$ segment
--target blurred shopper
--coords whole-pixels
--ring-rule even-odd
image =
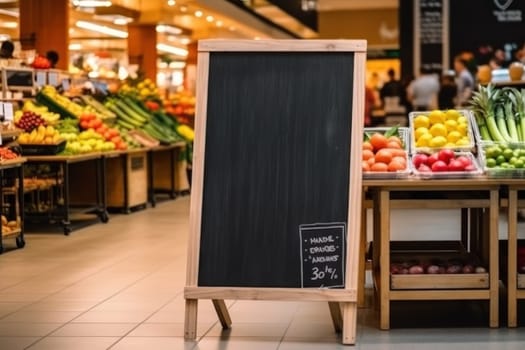
[[[442,75],[440,89],[438,95],[438,107],[441,109],[453,109],[456,105],[455,101],[457,96],[457,86],[454,79],[454,76],[449,74]]]
[[[424,111],[432,109],[436,107],[436,101],[440,86],[439,82],[436,76],[430,72],[424,69],[421,69],[420,76],[413,81],[408,87],[408,92],[407,90],[408,97],[413,106],[414,110],[420,111]]]
[[[456,81],[457,87],[457,99],[456,104],[459,106],[466,106],[471,96],[474,89],[474,79],[472,74],[467,67],[467,63],[464,59],[460,57],[456,57],[454,61],[454,69],[456,73],[457,77]]]
[[[403,91],[403,87],[400,81],[395,79],[395,73],[394,69],[390,68],[387,73],[389,79],[383,86],[380,90],[380,95],[381,103],[384,107],[385,103],[385,98],[392,97],[397,97],[401,103]]]
[[[494,52],[489,62],[489,66],[494,70],[495,69],[507,68],[508,67],[508,63],[506,59],[505,52],[503,49],[499,48],[494,51]]]
[[[52,50],[51,50],[46,53],[46,57],[50,63],[51,67],[52,68],[56,68],[56,64],[58,63],[59,59],[59,55],[56,51]]]
[[[365,88],[365,126],[372,126],[372,112],[376,104],[376,97],[374,91],[371,87],[367,86]]]
[[[6,40],[5,42],[4,40],[0,46],[0,58],[7,59],[13,58],[14,46],[13,42]]]

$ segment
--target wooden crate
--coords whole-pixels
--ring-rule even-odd
[[[189,184],[186,172],[187,165],[186,161],[179,161],[180,153],[185,148],[181,147],[176,147],[178,148],[164,150],[160,149],[154,151],[152,158],[153,162],[152,166],[153,168],[153,189],[168,192],[171,191],[180,192],[189,190]],[[172,180],[173,182],[174,188],[172,188]],[[171,164],[173,164],[173,169],[171,168]],[[173,172],[173,180],[172,177],[172,170]]]
[[[391,289],[396,290],[434,289],[487,289],[489,286],[489,273],[479,273],[477,274],[441,274],[435,275],[425,274],[403,275],[391,275]]]
[[[148,191],[147,155],[146,151],[133,151],[118,157],[106,159],[107,201],[107,206],[113,208],[127,208],[146,205],[148,197]],[[126,177],[124,171],[128,177],[126,182]]]

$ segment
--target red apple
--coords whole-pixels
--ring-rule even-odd
[[[464,167],[464,171],[472,172],[473,171],[477,170],[474,164],[469,164],[471,165],[468,165]]]
[[[422,164],[417,168],[419,172],[432,172],[432,169],[428,166],[426,164]]]
[[[425,163],[429,166],[432,166],[435,162],[439,160],[438,155],[438,153],[434,153],[427,157],[427,163]]]
[[[419,169],[420,166],[427,163],[428,157],[427,155],[423,153],[420,153],[413,156],[413,163],[416,168]]]
[[[449,170],[447,165],[444,161],[438,160],[432,164],[431,168],[433,172],[445,172]]]
[[[463,165],[465,167],[472,164],[472,162],[470,158],[462,155],[462,156],[457,157],[456,160],[461,161],[461,162]]]
[[[455,159],[455,154],[453,150],[449,149],[443,149],[438,152],[438,159],[448,164],[452,159]]]
[[[451,171],[464,171],[465,169],[464,163],[457,159],[453,159],[449,162],[448,166],[448,170]]]

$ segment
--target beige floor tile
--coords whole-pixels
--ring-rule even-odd
[[[206,335],[206,337],[268,337],[273,338],[278,337],[282,337],[285,333],[289,325],[288,323],[243,323],[233,322],[231,329],[223,330],[221,325],[218,322]]]
[[[79,323],[140,323],[145,321],[151,314],[149,311],[88,311],[72,321],[72,322]]]
[[[303,321],[296,321],[294,320],[286,332],[284,340],[291,338],[307,339],[316,340],[328,340],[337,339],[339,336],[335,331],[332,324],[330,320],[327,320],[327,322]]]
[[[350,347],[342,344],[341,344],[340,340],[326,341],[315,341],[310,338],[306,338],[302,339],[291,339],[289,340],[285,339],[280,345],[278,350],[344,350]]]
[[[145,323],[140,325],[127,336],[134,337],[184,337],[184,323]],[[214,323],[199,323],[197,327],[197,336],[199,337],[209,332],[214,325]]]
[[[11,350],[21,350],[25,349],[30,345],[34,343],[40,339],[39,337],[0,337],[0,349]]]
[[[195,347],[195,343],[190,341],[186,341],[181,337],[126,337],[118,342],[116,345],[111,348],[111,350],[143,350],[147,349],[156,350],[190,350]],[[253,350],[248,348],[245,350]]]
[[[43,300],[35,303],[33,303],[28,305],[23,308],[23,311],[57,311],[82,312],[87,310],[97,305],[98,301],[88,300],[56,300],[47,298]]]
[[[9,303],[0,302],[0,319],[6,315],[21,309],[22,308],[28,304],[28,303],[15,302]]]
[[[112,344],[118,341],[119,337],[46,337],[27,349],[29,350],[105,350],[110,348]]]
[[[267,350],[276,350],[279,346],[280,338],[269,338],[271,337],[256,338],[242,337],[238,338],[234,337],[230,338],[215,338],[211,337],[200,340],[194,350]]]
[[[134,323],[69,323],[58,329],[50,335],[54,337],[62,336],[71,337],[78,337],[82,336],[91,337],[120,337],[124,336],[138,325]]]
[[[1,319],[0,318],[0,323],[9,322],[26,322],[49,323],[64,323],[68,322],[72,320],[80,314],[80,312],[60,311],[29,311],[22,310],[13,313]]]
[[[7,337],[11,336],[18,337],[18,336],[25,337],[25,336],[32,337],[41,337],[47,335],[58,328],[64,324],[60,323],[41,323],[25,322],[21,323],[20,322],[16,323],[0,323],[0,337]]]

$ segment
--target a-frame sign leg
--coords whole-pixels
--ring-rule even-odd
[[[328,304],[335,331],[338,333],[342,332],[343,328],[343,322],[340,304],[339,302],[328,302]]]
[[[195,340],[197,335],[197,326],[198,304],[198,299],[186,299],[185,312],[185,327],[184,336],[186,340]]]
[[[346,345],[354,345],[356,341],[357,307],[357,303],[353,302],[342,302],[343,329],[342,338],[342,343]]]
[[[219,299],[213,299],[212,301],[223,329],[227,329],[231,328],[232,321],[231,320],[228,310],[224,301],[225,300]]]

